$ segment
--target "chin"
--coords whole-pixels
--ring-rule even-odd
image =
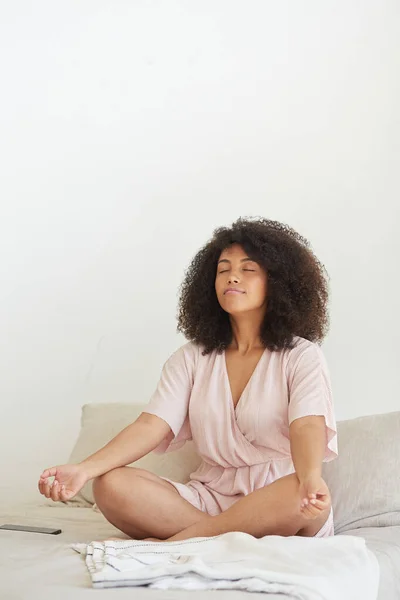
[[[225,311],[229,314],[233,316],[238,315],[249,312],[250,311],[254,309],[247,307],[236,308],[230,307],[223,307]]]

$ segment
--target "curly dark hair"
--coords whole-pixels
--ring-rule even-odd
[[[220,306],[215,289],[215,280],[218,260],[222,251],[235,243],[240,244],[247,254],[265,270],[268,277],[267,311],[259,333],[264,346],[273,351],[294,347],[294,336],[299,336],[320,344],[329,329],[328,300],[328,275],[325,268],[313,253],[307,240],[288,225],[259,217],[240,217],[229,227],[219,227],[214,230],[212,238],[199,250],[190,263],[180,288],[177,318],[178,322],[177,331],[182,332],[188,340],[204,346],[203,356],[216,349],[219,354],[232,342],[232,329],[228,313]]]

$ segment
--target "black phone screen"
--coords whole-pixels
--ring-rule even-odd
[[[11,530],[17,531],[32,532],[56,535],[62,533],[61,529],[48,528],[42,527],[27,526],[23,525],[9,524],[0,525],[0,529]]]

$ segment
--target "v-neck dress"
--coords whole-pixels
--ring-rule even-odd
[[[201,345],[189,342],[177,349],[164,364],[157,387],[144,411],[162,418],[170,425],[171,432],[154,451],[160,453],[173,451],[192,439],[197,452],[202,460],[197,470],[190,474],[190,481],[185,484],[163,478],[172,483],[181,495],[197,508],[211,515],[216,515],[225,510],[242,497],[287,475],[295,472],[290,450],[289,425],[296,419],[310,415],[324,415],[326,427],[326,444],[324,462],[332,461],[338,454],[336,425],[328,367],[320,346],[296,335],[294,348],[276,351],[264,350],[236,406],[234,408],[226,365],[225,352],[218,354],[216,350],[203,357]],[[317,537],[333,535],[333,511]]]

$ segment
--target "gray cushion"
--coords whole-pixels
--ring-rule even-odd
[[[334,515],[335,533],[342,533],[355,528],[400,525],[400,412],[388,413],[362,417],[338,422],[338,441],[339,457],[332,462],[323,464],[323,476],[331,492]]]

